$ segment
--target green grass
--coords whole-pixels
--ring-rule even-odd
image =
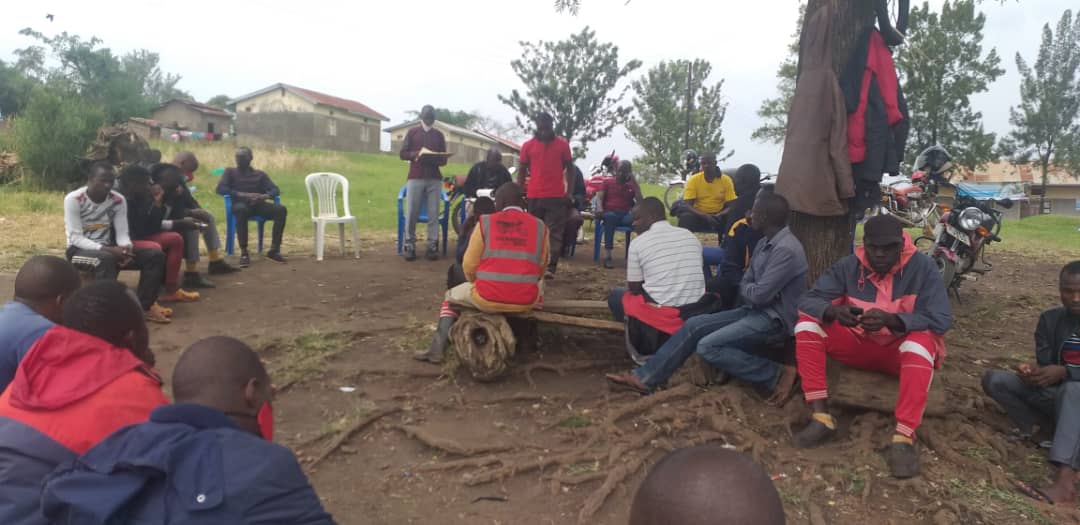
[[[1072,217],[1053,215],[1045,215],[1016,220],[1005,220],[1000,235],[1004,242],[994,244],[994,248],[1026,254],[1050,256],[1055,258],[1066,257],[1076,258],[1080,251],[1080,217]]]

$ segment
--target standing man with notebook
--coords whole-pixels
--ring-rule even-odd
[[[424,256],[429,260],[438,260],[438,251],[439,229],[438,214],[442,187],[442,178],[440,167],[445,165],[447,161],[445,137],[439,130],[434,128],[435,118],[435,108],[425,104],[420,113],[421,124],[410,129],[406,134],[401,147],[400,158],[410,163],[406,188],[406,228],[404,246],[404,256],[407,261],[414,261],[416,257],[416,225],[422,208],[427,209],[427,250]]]

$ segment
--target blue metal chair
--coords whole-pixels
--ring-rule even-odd
[[[442,253],[444,257],[447,253],[448,231],[451,208],[449,199],[445,191],[440,190],[443,209],[441,213],[436,210],[439,215],[438,221],[442,228]],[[406,220],[405,216],[404,201],[406,194],[406,186],[402,186],[397,199],[398,225],[397,248],[398,255],[402,255]],[[427,223],[429,219],[428,211],[425,206],[422,210],[418,219],[418,223]]]
[[[234,255],[234,244],[236,228],[236,219],[232,211],[232,199],[231,195],[223,195],[227,228],[225,252],[230,256]],[[268,219],[255,215],[248,218],[257,223],[257,228],[258,232],[257,243],[258,253],[262,253],[263,249],[264,222]],[[274,203],[280,205],[280,196],[274,196]]]
[[[598,216],[594,222],[594,263],[599,262],[603,233],[607,227],[603,222],[602,218]],[[624,259],[628,257],[628,252],[633,230],[632,226],[615,226],[615,232],[625,232],[625,250]]]

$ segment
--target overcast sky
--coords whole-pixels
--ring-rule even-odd
[[[796,21],[798,0],[713,1],[681,0],[586,0],[578,16],[555,13],[552,0],[364,1],[350,3],[328,0],[165,1],[153,0],[99,2],[43,0],[33,1],[5,1],[0,20],[0,59],[11,60],[13,50],[32,43],[17,32],[27,26],[52,34],[66,31],[86,37],[97,36],[118,53],[141,47],[160,53],[162,69],[184,76],[178,86],[202,101],[220,93],[235,97],[281,81],[363,102],[398,122],[423,104],[476,111],[510,122],[514,113],[496,99],[520,84],[508,63],[520,55],[519,41],[559,40],[587,25],[595,30],[599,39],[618,44],[622,62],[634,57],[645,62],[640,72],[664,59],[703,58],[713,63],[713,80],[725,78],[724,95],[730,106],[723,128],[728,148],[736,151],[731,163],[755,162],[768,172],[777,170],[781,148],[749,139],[759,120],[755,112],[762,100],[775,94],[775,70],[783,57]],[[1076,0],[1024,0],[1004,3],[988,0],[981,7],[988,17],[985,46],[997,48],[1007,73],[974,101],[990,132],[1008,132],[1008,107],[1018,102],[1018,80],[1014,57],[1018,50],[1033,62],[1039,43],[1042,24],[1055,25],[1065,8],[1076,7]],[[614,149],[625,159],[640,152],[618,127],[613,136],[592,146],[582,168]]]

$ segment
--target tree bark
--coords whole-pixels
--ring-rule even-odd
[[[854,231],[852,216],[822,217],[794,212],[788,225],[804,246],[809,264],[809,280],[811,284],[829,267],[841,258],[851,253]],[[838,75],[856,47],[859,36],[869,27],[875,24],[873,2],[868,0],[809,0],[801,34],[805,34],[806,25],[818,8],[830,3],[834,9],[833,36],[833,68]],[[800,72],[804,46],[800,46]]]

